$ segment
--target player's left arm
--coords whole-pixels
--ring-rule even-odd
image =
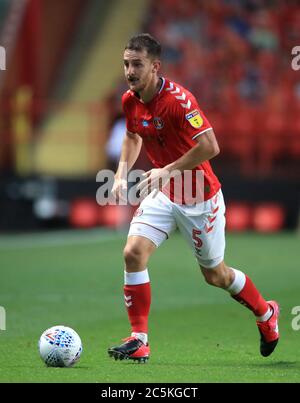
[[[149,188],[153,189],[154,188],[161,189],[168,182],[170,178],[180,174],[185,170],[190,170],[196,167],[205,161],[209,160],[216,156],[220,151],[213,129],[206,130],[195,138],[196,145],[193,147],[178,159],[162,168],[152,169],[144,174],[145,179],[141,181],[138,187],[142,198],[148,194]]]
[[[197,101],[192,94],[188,94],[188,98],[190,101],[190,109],[187,111],[180,102],[173,102],[173,111],[176,124],[180,131],[180,135],[187,140],[191,144],[195,144],[189,150],[178,159],[163,168],[169,171],[177,171],[182,172],[185,170],[189,170],[193,169],[205,161],[209,160],[216,156],[220,151],[212,126],[203,112],[200,108]]]
[[[220,150],[213,129],[209,129],[199,135],[195,139],[196,145],[178,159],[161,169],[167,170],[170,172],[177,170],[181,172],[185,170],[191,170],[205,161],[209,160],[219,154]]]

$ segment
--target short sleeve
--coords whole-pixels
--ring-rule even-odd
[[[125,117],[126,124],[126,128],[129,132],[134,133],[135,133],[134,123],[133,114],[131,111],[130,104],[130,100],[128,92],[126,92],[122,97],[122,107]]]
[[[189,137],[194,140],[203,133],[213,128],[210,123],[199,106],[195,98],[191,94],[184,103],[176,102],[176,120],[181,133]]]

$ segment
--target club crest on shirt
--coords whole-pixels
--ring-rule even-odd
[[[164,127],[164,123],[163,119],[159,117],[155,117],[153,120],[153,123],[156,129],[160,130]]]
[[[197,110],[193,110],[185,115],[186,118],[192,127],[196,128],[196,129],[201,127],[203,123],[203,120],[201,116],[199,111]]]

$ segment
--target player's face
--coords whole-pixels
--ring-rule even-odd
[[[141,51],[137,51],[131,50],[126,49],[124,53],[124,70],[126,79],[130,90],[137,92],[141,92],[145,90],[153,80],[156,75],[159,68],[159,62],[149,57],[146,50]]]

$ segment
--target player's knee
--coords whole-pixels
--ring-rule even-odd
[[[144,253],[141,247],[140,246],[135,244],[136,245],[126,245],[123,252],[124,259],[127,267],[138,266],[141,264],[144,259]]]
[[[225,289],[229,287],[233,280],[231,270],[224,265],[225,264],[220,264],[215,268],[209,269],[202,267],[201,268],[203,274],[206,282],[210,285],[221,288]]]
[[[224,278],[219,273],[215,272],[212,270],[209,271],[211,272],[206,272],[205,271],[204,276],[206,283],[213,286],[222,288],[222,287],[224,284]]]

